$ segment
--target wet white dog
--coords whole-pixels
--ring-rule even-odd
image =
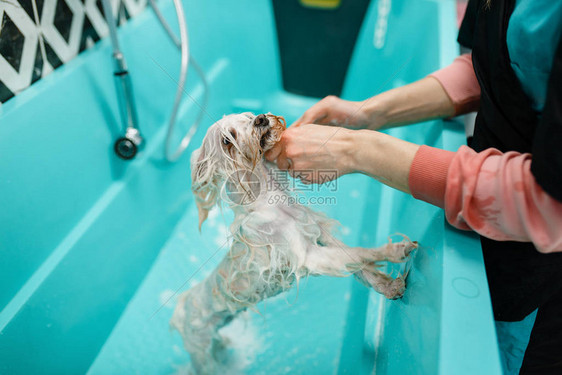
[[[207,217],[209,211],[219,200],[226,201],[234,212],[235,217],[230,229],[232,234],[232,246],[220,264],[205,280],[181,295],[170,324],[181,333],[186,349],[190,354],[194,370],[198,373],[209,374],[217,372],[220,367],[220,357],[224,344],[218,330],[229,322],[240,312],[289,288],[300,279],[309,275],[347,276],[352,274],[365,284],[388,298],[397,298],[403,295],[405,287],[405,275],[393,278],[379,270],[384,262],[404,263],[417,244],[406,239],[398,243],[389,243],[377,249],[349,247],[332,236],[333,227],[338,222],[297,203],[289,204],[289,191],[275,180],[275,166],[265,161],[263,154],[277,142],[285,128],[284,118],[269,114],[256,116],[250,113],[228,115],[210,127],[200,149],[193,152],[191,159],[192,187],[199,212],[199,228]]]

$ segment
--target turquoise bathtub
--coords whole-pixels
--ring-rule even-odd
[[[163,142],[177,84],[165,72],[176,78],[179,71],[179,54],[148,9],[120,29],[120,36],[132,75],[142,132],[148,142],[142,152],[130,163],[115,157],[112,142],[122,134],[113,79],[109,44],[106,39],[0,107],[0,374],[159,374],[186,373],[190,357],[184,352],[179,335],[168,329],[176,294],[200,281],[222,257],[231,213],[215,211],[199,235],[189,176],[189,155],[200,143],[207,127],[224,114],[243,111],[271,112],[285,116],[289,123],[318,99],[288,94],[282,87],[272,5],[269,1],[239,0],[235,2],[185,0],[192,53],[204,69],[210,84],[210,103],[203,123],[184,156],[174,165],[163,160]],[[284,374],[501,374],[501,370],[488,290],[479,243],[474,236],[449,227],[441,210],[385,187],[367,177],[354,174],[340,179],[335,189],[310,193],[306,196],[331,196],[330,203],[316,206],[342,222],[341,236],[349,245],[376,246],[383,244],[390,233],[403,233],[422,244],[410,272],[408,289],[402,300],[386,301],[351,278],[309,278],[295,290],[258,306],[259,312],[243,315],[226,330],[238,359],[232,372]],[[372,45],[378,7],[373,1],[362,26],[344,84],[343,98],[359,99],[420,78],[453,60],[456,50],[454,1],[393,0],[383,47]],[[411,141],[454,150],[463,142],[464,134],[458,123],[435,121],[390,132]],[[180,133],[186,130],[199,109],[186,97],[180,110]],[[186,92],[200,102],[203,92],[199,78],[192,72]],[[161,1],[164,12],[170,21],[176,19],[170,0]],[[261,20],[257,33],[255,19]]]

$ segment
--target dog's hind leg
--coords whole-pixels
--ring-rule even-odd
[[[230,311],[224,298],[216,292],[217,288],[218,268],[202,282],[180,295],[174,313],[170,322],[171,327],[176,329],[182,337],[185,349],[189,352],[193,369],[196,374],[213,374],[218,372],[221,362],[220,356],[223,346],[218,330],[234,317],[237,311]]]
[[[239,242],[235,242],[225,257],[218,266],[204,281],[181,295],[170,323],[173,328],[177,329],[182,336],[185,348],[190,354],[194,370],[199,374],[210,374],[221,373],[224,369],[224,342],[218,331],[222,327],[230,322],[239,312],[252,307],[264,299],[277,294],[290,285],[291,279],[285,280],[277,275],[269,275],[269,256],[266,248],[251,248]]]

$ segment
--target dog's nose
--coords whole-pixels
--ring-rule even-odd
[[[264,127],[269,125],[269,121],[265,114],[261,114],[257,116],[254,121],[254,126],[257,127]]]

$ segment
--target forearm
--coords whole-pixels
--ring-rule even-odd
[[[432,77],[427,77],[411,84],[384,92],[365,101],[364,110],[369,119],[369,128],[374,130],[394,127],[439,118],[449,117],[455,115],[455,107],[453,103],[438,80]]]
[[[488,238],[501,241],[515,241],[532,242],[540,252],[562,252],[562,203],[545,192],[537,182],[531,172],[532,155],[513,152],[502,153],[493,147],[479,153],[463,145],[456,153],[422,145],[416,154],[410,169],[409,182],[411,192],[414,197],[443,208],[448,222],[459,229],[471,229]]]
[[[350,142],[353,146],[353,150],[350,155],[351,170],[368,175],[387,185],[410,194],[408,179],[411,164],[419,147],[420,146],[379,132],[368,130],[357,130],[348,133],[351,138]]]

